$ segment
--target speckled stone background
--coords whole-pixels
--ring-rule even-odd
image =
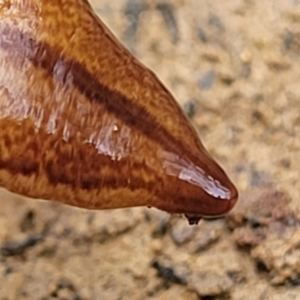
[[[162,299],[230,299],[234,300],[265,299],[300,299],[300,206],[299,191],[300,117],[299,108],[300,98],[299,69],[300,43],[300,0],[226,0],[128,0],[124,1],[92,0],[92,4],[99,15],[138,58],[156,72],[174,94],[192,120],[208,150],[224,167],[238,186],[241,195],[239,203],[228,217],[213,221],[203,221],[196,227],[188,226],[187,221],[179,216],[170,216],[158,210],[145,208],[92,212],[43,201],[25,200],[0,190],[0,300],[53,300],[122,299],[127,300]]]

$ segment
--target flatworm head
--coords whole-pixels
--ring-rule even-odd
[[[172,95],[152,72],[138,61],[124,48],[92,10],[86,0],[13,0],[0,2],[0,186],[28,197],[52,200],[90,209],[102,209],[141,206],[152,206],[173,213],[180,213],[192,216],[217,216],[227,213],[234,205],[237,199],[237,190],[220,166],[207,153],[195,131]]]

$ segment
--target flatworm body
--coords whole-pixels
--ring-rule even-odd
[[[237,199],[237,190],[220,166],[209,156],[192,127],[174,98],[153,73],[134,58],[117,40],[99,18],[95,14],[86,0],[5,0],[0,2],[0,186],[28,197],[52,200],[90,209],[102,209],[141,206],[151,206],[173,213],[182,213],[188,215],[194,223],[199,216],[213,217],[227,213],[234,205]]]

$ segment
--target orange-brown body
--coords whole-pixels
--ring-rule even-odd
[[[93,12],[86,0],[5,0],[0,2],[0,185],[10,191],[30,197],[54,200],[81,207],[93,209],[117,208],[135,206],[153,206],[171,213],[182,213],[199,216],[216,216],[228,212],[236,202],[237,191],[224,172],[205,151],[198,137],[176,102],[154,74],[137,61],[117,40]]]

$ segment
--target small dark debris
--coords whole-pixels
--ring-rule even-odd
[[[174,11],[174,7],[169,3],[165,2],[159,2],[156,7],[157,10],[160,11],[163,17],[165,23],[170,33],[172,40],[172,41],[175,45],[179,40],[180,39],[179,30]]]
[[[239,164],[235,166],[235,172],[239,174],[245,172],[246,170],[246,169],[245,165],[241,164]]]
[[[0,251],[0,253],[4,256],[10,256],[19,255],[23,253],[29,248],[33,247],[39,243],[43,240],[43,236],[41,235],[34,235],[36,236],[31,236],[27,238],[23,241],[19,242],[10,242],[5,244],[1,246]]]
[[[229,86],[233,84],[235,80],[235,79],[232,75],[226,74],[220,74],[219,76],[221,83],[222,83],[227,86]]]
[[[211,89],[215,81],[216,77],[215,71],[213,70],[208,70],[208,71],[204,73],[200,80],[199,79],[198,85],[201,89],[206,90],[207,90]]]
[[[26,232],[33,229],[35,226],[35,212],[31,210],[29,210],[26,214],[22,220],[20,224],[20,227],[22,232]]]
[[[128,21],[128,25],[126,29],[124,34],[124,38],[130,50],[134,52],[134,49],[136,41],[136,34],[138,27],[139,22],[140,14],[148,8],[147,3],[143,0],[128,0],[124,9],[124,13]]]
[[[283,52],[286,53],[287,53],[296,58],[297,57],[299,56],[300,52],[300,33],[298,32],[293,32],[289,30],[286,30],[283,36]]]
[[[286,71],[292,66],[288,63],[283,61],[272,60],[268,60],[266,63],[269,69],[274,72],[281,72]]]
[[[208,43],[208,38],[207,34],[202,28],[198,28],[197,31],[198,38],[199,38],[201,42],[206,43]]]
[[[181,276],[178,275],[171,266],[165,266],[160,263],[160,262],[155,260],[155,261],[152,262],[151,266],[158,271],[158,276],[164,280],[169,283],[181,284],[184,285],[187,283],[186,279]]]
[[[58,279],[57,285],[56,283],[57,289],[62,289],[66,288],[74,291],[75,290],[74,286],[68,279],[63,278],[59,280]]]
[[[74,286],[69,280],[65,279],[60,279],[56,284],[54,287],[53,291],[52,291],[50,296],[58,299],[69,300],[80,300],[82,299],[78,294],[75,287]]]
[[[205,52],[201,54],[201,58],[206,61],[210,63],[214,63],[216,64],[220,62],[220,56],[218,54],[211,52]]]
[[[251,75],[252,71],[252,67],[251,62],[243,62],[241,65],[240,69],[239,76],[244,79],[249,79],[249,78]]]
[[[198,225],[199,222],[202,218],[202,216],[197,215],[193,215],[185,214],[185,217],[188,219],[189,225]]]
[[[293,45],[294,39],[295,41],[295,37],[294,33],[289,30],[286,30],[286,31],[283,37],[283,42],[285,50],[290,50],[292,45]]]
[[[250,186],[255,187],[265,187],[270,185],[272,181],[271,180],[268,175],[265,172],[259,171],[254,167],[256,166],[251,166],[249,179],[250,183],[249,181]]]
[[[14,269],[12,267],[8,266],[7,265],[4,272],[4,276],[6,276],[13,273]]]
[[[165,235],[169,228],[170,222],[169,223],[170,215],[164,212],[156,210],[152,210],[154,211],[146,211],[145,217],[148,222],[151,222],[151,229],[152,237],[155,238],[159,238]]]
[[[279,162],[281,166],[287,169],[290,169],[291,165],[291,161],[287,158],[284,158],[279,161],[281,162]]]
[[[258,272],[266,273],[270,272],[269,271],[265,264],[264,263],[259,261],[259,262],[256,263],[256,268]]]
[[[289,278],[288,281],[292,286],[299,286],[300,284],[300,279],[298,275],[296,278]]]
[[[253,98],[254,102],[257,104],[264,102],[265,98],[264,94],[260,93],[256,93]]]
[[[215,14],[211,14],[208,21],[208,24],[212,27],[216,28],[219,32],[223,32],[225,31],[225,27],[223,23],[220,18],[216,15]]]
[[[245,276],[243,272],[234,271],[231,271],[227,272],[228,277],[235,283],[238,284],[246,282],[246,280]]]
[[[190,118],[192,118],[196,113],[196,107],[197,109],[196,102],[194,100],[190,100],[185,103],[183,107],[186,115]]]
[[[252,112],[252,118],[255,120],[259,121],[264,122],[264,117],[263,113],[256,109],[255,108]]]

